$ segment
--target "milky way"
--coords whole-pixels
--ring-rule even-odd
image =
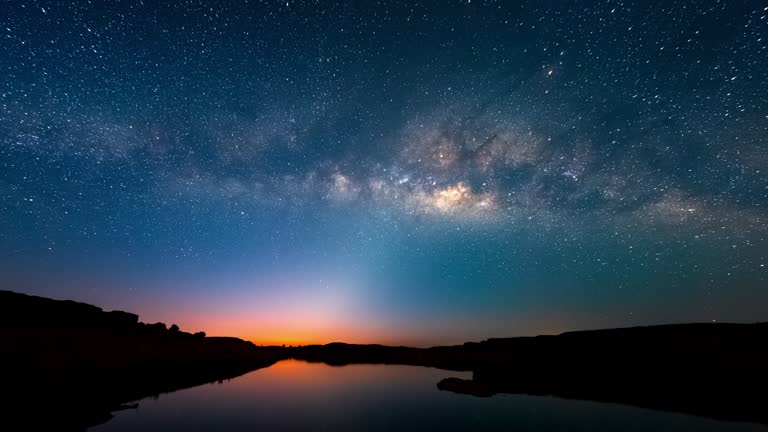
[[[509,2],[472,0],[410,3],[251,2],[9,2],[0,19],[0,267],[6,288],[80,300],[251,337],[326,340],[332,330],[342,339],[423,344],[594,327],[711,320],[751,321],[768,319],[768,90],[768,3],[761,1],[559,1]],[[290,318],[310,313],[312,323]]]

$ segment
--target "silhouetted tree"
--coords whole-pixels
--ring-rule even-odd
[[[174,332],[178,332],[180,330],[178,326],[176,324],[172,324],[170,328],[169,327],[169,331]]]

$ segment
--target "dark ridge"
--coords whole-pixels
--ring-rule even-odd
[[[61,301],[0,290],[0,365],[3,387],[3,430],[82,430],[110,419],[112,411],[133,407],[125,404],[147,397],[209,382],[233,378],[249,371],[270,365],[281,358],[280,349],[255,347],[252,343],[235,338],[205,337],[204,333],[192,334],[180,331],[176,325],[168,329],[164,323],[145,324],[138,321],[138,315],[120,311],[105,312],[96,306],[70,301]]]
[[[460,346],[435,347],[424,349],[370,345],[331,344],[324,346],[308,346],[289,349],[293,358],[336,365],[354,363],[373,363],[429,366],[443,369],[473,372],[473,380],[449,378],[438,383],[438,389],[480,396],[490,396],[497,393],[516,393],[623,403],[647,408],[678,412],[725,420],[751,421],[768,424],[768,398],[765,391],[768,386],[768,323],[744,324],[702,323],[625,328],[572,332],[549,336],[507,338],[465,343]]]

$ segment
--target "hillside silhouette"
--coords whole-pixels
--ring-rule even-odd
[[[699,415],[719,419],[768,423],[767,397],[765,392],[768,387],[768,323],[744,324],[716,323],[698,323],[569,332],[560,335],[495,339],[455,346],[435,347],[423,349],[374,345],[351,345],[340,343],[293,348],[290,353],[293,358],[336,365],[355,363],[405,364],[474,372],[471,380],[449,378],[438,383],[438,389],[479,396],[491,396],[497,393],[543,395],[629,404],[641,407]]]
[[[8,425],[24,425],[20,430],[79,430],[111,419],[110,412],[120,408],[126,403],[151,396],[213,381],[232,378],[254,369],[271,365],[281,357],[273,350],[255,347],[252,343],[235,338],[207,337],[202,333],[191,334],[181,331],[174,324],[169,328],[163,323],[146,324],[139,322],[137,315],[120,311],[106,312],[95,306],[71,301],[61,301],[0,290],[0,360],[6,415],[1,421]]]
[[[22,425],[24,430],[80,430],[107,421],[115,410],[136,406],[129,403],[154,395],[219,380],[229,379],[288,358],[339,366],[358,363],[413,365],[472,372],[472,379],[446,378],[436,385],[441,390],[486,397],[499,393],[543,395],[619,403],[728,420],[768,423],[765,391],[768,386],[768,323],[746,324],[686,324],[570,332],[554,336],[519,337],[428,348],[395,347],[338,343],[293,347],[259,347],[242,339],[188,333],[162,323],[147,324],[140,322],[137,315],[119,311],[106,312],[90,304],[55,300],[0,290],[0,364],[6,413],[0,426]]]

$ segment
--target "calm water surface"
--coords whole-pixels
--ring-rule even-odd
[[[519,395],[498,395],[491,398],[482,398],[439,391],[435,384],[443,378],[451,376],[470,378],[471,374],[411,366],[357,365],[339,367],[288,360],[222,383],[213,383],[140,401],[138,410],[119,411],[114,419],[91,430],[101,432],[124,431],[304,431],[349,431],[354,430],[403,432],[412,430],[471,431],[757,431],[768,432],[768,427],[753,424],[724,422],[679,414],[659,412],[620,405]]]

